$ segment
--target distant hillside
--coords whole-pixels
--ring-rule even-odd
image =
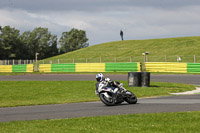
[[[149,59],[150,57],[152,61],[159,61],[164,60],[164,57],[167,56],[167,58],[171,58],[172,55],[174,59],[174,61],[176,56],[181,56],[193,59],[193,56],[196,55],[200,56],[200,36],[195,36],[197,37],[185,37],[173,38],[159,39],[137,40],[132,40],[118,41],[106,43],[101,44],[92,46],[78,50],[64,54],[57,56],[49,58],[46,60],[62,59],[66,59],[70,60],[72,59],[77,60],[82,58],[83,59],[87,58],[93,60],[90,58],[95,58],[99,60],[102,60],[108,58],[112,58],[112,59],[116,57],[119,58],[128,57],[132,56],[134,61],[138,61],[142,60],[142,53],[146,51],[150,51]],[[138,58],[138,60],[134,60],[134,59]]]

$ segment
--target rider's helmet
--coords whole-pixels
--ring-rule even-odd
[[[100,73],[96,75],[96,79],[99,83],[100,82],[104,80],[104,77],[102,73]]]

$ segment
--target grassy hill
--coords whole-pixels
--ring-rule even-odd
[[[49,60],[55,60],[60,59],[61,63],[64,62],[68,63],[73,61],[78,62],[113,62],[118,61],[116,62],[131,61],[135,62],[139,61],[143,61],[143,58],[142,53],[146,51],[150,51],[150,55],[148,56],[148,60],[151,61],[176,61],[177,57],[177,56],[181,56],[182,60],[182,62],[193,62],[194,60],[194,56],[195,54],[198,62],[198,59],[200,63],[200,36],[195,36],[197,37],[185,37],[173,38],[159,39],[137,40],[132,40],[118,41],[106,43],[101,44],[92,46],[71,52],[50,58],[46,59]]]

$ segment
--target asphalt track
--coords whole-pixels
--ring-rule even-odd
[[[18,107],[0,108],[0,122],[17,121],[26,120],[30,120],[53,119],[60,119],[65,118],[84,117],[97,116],[114,115],[124,114],[147,113],[151,113],[168,112],[172,112],[195,111],[199,111],[200,109],[200,95],[189,95],[185,96],[173,96],[167,97],[151,98],[139,99],[137,104],[130,105],[125,103],[121,105],[115,106],[106,106],[100,102],[86,102],[82,103],[64,104],[50,105],[30,106]]]
[[[0,75],[0,81],[27,81],[31,80],[38,81],[59,81],[76,80],[95,80],[95,74],[87,74],[83,75],[79,74],[40,74],[32,74],[28,75],[10,75],[4,76]],[[156,82],[165,82],[176,83],[180,83],[191,84],[200,85],[200,75],[184,75],[180,74],[174,75],[173,74],[167,75],[162,75],[158,74],[160,75],[151,75],[151,81]],[[113,80],[127,80],[128,78],[128,74],[126,75],[105,75],[105,77],[108,77],[112,79]]]
[[[84,117],[96,116],[115,115],[123,114],[146,113],[172,112],[195,111],[200,111],[200,95],[186,95],[182,96],[173,96],[153,98],[138,99],[138,103],[133,105],[128,104],[124,103],[118,106],[112,106],[110,107],[106,106],[100,102],[86,102],[82,103],[62,104],[50,105],[28,106],[16,107],[0,108],[0,122],[18,121],[25,120],[30,120],[53,119],[60,119],[65,118]],[[22,81],[33,80],[41,80],[43,81],[50,80],[95,80],[95,75],[68,75],[70,74],[56,75],[48,74],[46,75],[28,75],[6,76],[0,76],[0,80]],[[193,84],[200,84],[200,75],[151,75],[151,81],[164,82],[171,82]],[[127,80],[127,75],[106,75],[106,77],[110,77],[111,79],[118,80]]]

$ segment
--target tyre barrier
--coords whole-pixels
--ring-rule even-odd
[[[150,72],[129,72],[128,75],[128,86],[131,87],[149,87],[150,85]]]

